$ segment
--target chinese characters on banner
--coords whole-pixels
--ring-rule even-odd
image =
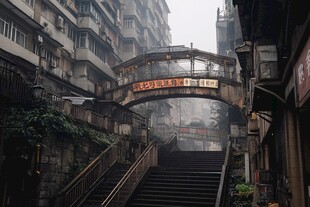
[[[186,86],[191,87],[203,87],[214,88],[218,88],[218,80],[206,79],[200,79],[182,78],[176,78],[172,79],[152,80],[143,82],[135,83],[133,85],[133,91],[136,92],[148,90],[163,88],[183,87]]]
[[[305,44],[304,48],[301,53],[298,60],[295,65],[294,68],[296,76],[296,84],[297,86],[299,106],[302,106],[309,96],[310,84],[310,37],[309,37],[306,44]]]

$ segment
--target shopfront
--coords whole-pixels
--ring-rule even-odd
[[[310,123],[310,78],[310,37],[308,37],[294,67],[295,80],[296,96],[295,100],[298,107],[299,115],[299,124],[298,122],[300,140],[302,161],[303,167],[304,188],[305,196],[306,206],[310,206],[310,127],[309,129]]]

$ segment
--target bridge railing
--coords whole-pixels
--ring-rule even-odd
[[[126,76],[118,78],[117,84],[112,86],[112,89],[117,87],[120,86],[130,84],[135,82],[151,80],[157,79],[174,78],[190,78],[219,79],[223,79],[229,81],[240,82],[240,81],[234,72],[230,71],[216,70],[196,70],[192,71],[192,72],[188,70],[184,71],[185,70],[168,71],[166,70],[153,72],[149,68],[150,72],[149,73],[142,71],[140,72],[143,73],[147,73],[143,75],[137,75],[138,72],[134,73],[127,77]]]

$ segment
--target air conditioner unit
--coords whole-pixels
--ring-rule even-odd
[[[51,60],[50,63],[50,67],[55,68],[57,67],[57,61],[55,60]]]
[[[56,28],[61,29],[63,28],[64,23],[64,19],[60,16],[58,16],[56,20],[56,26],[55,24]]]
[[[52,31],[47,27],[46,26],[43,30],[43,32],[47,34],[48,36],[52,36]]]
[[[278,69],[277,50],[275,45],[261,45],[263,46],[258,46],[256,47],[257,53],[257,64],[256,62],[257,68],[257,75],[258,81],[267,80],[278,79]]]
[[[43,43],[43,37],[40,35],[38,35],[38,41],[39,43]]]

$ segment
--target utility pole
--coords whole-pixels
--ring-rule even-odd
[[[191,67],[191,76],[193,76],[194,70],[194,57],[192,53],[193,48],[193,44],[192,41],[190,45],[191,45],[190,51],[191,55],[190,57]]]

